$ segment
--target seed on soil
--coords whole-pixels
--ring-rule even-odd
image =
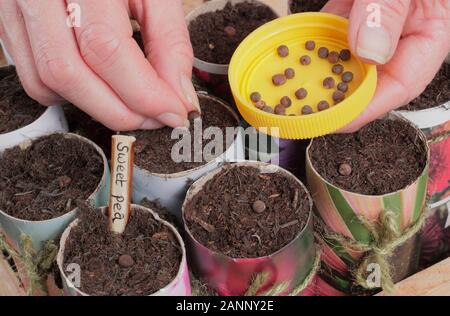
[[[291,100],[288,96],[285,96],[281,98],[280,103],[282,105],[287,108],[288,106],[289,108],[292,104],[292,101]]]
[[[336,104],[340,103],[341,102],[345,99],[345,94],[341,91],[338,90],[334,92],[332,96],[333,100],[335,103]]]
[[[232,26],[226,26],[224,29],[225,34],[229,37],[230,37],[230,38],[235,36],[237,32],[236,33],[236,29]]]
[[[307,55],[305,55],[300,58],[300,63],[303,65],[309,65],[311,62],[311,57]]]
[[[274,110],[269,106],[266,105],[262,107],[261,110],[265,112],[273,114],[274,112]]]
[[[286,107],[284,107],[284,106],[280,104],[276,106],[274,110],[275,114],[280,115],[285,115],[286,113]]]
[[[296,98],[300,100],[301,100],[307,97],[308,93],[306,89],[305,88],[302,88],[298,89],[295,93]]]
[[[329,107],[329,103],[327,101],[323,100],[319,102],[318,105],[318,110],[321,111],[327,110]]]
[[[212,50],[215,48],[215,45],[211,43],[209,43],[208,46],[209,49]]]
[[[266,107],[266,105],[265,101],[261,100],[259,100],[259,101],[255,103],[255,105],[258,109],[262,109],[265,105]]]
[[[324,79],[323,83],[323,87],[327,89],[331,89],[335,87],[335,82],[334,78],[330,77],[328,77]]]
[[[279,56],[285,58],[283,57],[287,57],[289,54],[289,49],[286,45],[282,45],[278,47],[277,51]]]
[[[344,61],[347,61],[351,59],[351,54],[350,50],[346,49],[342,49],[344,50],[341,50],[340,55],[340,59]]]
[[[332,71],[334,74],[338,74],[339,75],[343,73],[344,69],[343,65],[339,64],[337,64],[332,67]]]
[[[330,63],[335,64],[339,62],[339,60],[340,56],[338,52],[334,51],[333,51],[331,52],[330,52],[328,56],[328,60]]]
[[[319,48],[318,52],[318,56],[323,59],[327,58],[329,54],[329,52],[328,48],[324,47],[320,47],[322,48]]]
[[[254,92],[252,93],[251,93],[250,97],[252,101],[252,102],[256,103],[261,100],[261,94],[258,92]]]
[[[277,74],[272,77],[272,81],[275,86],[280,86],[286,83],[287,79],[285,75],[283,74]]]
[[[352,173],[352,169],[350,165],[346,163],[344,163],[339,166],[339,174],[341,174],[343,176],[348,176]]]
[[[342,76],[342,81],[346,83],[348,83],[352,81],[354,76],[352,72],[346,71],[348,72],[344,72]]]
[[[287,79],[293,79],[295,76],[295,70],[292,68],[287,68],[285,71],[285,75]]]
[[[263,201],[259,200],[256,200],[252,205],[252,207],[253,211],[259,214],[263,213],[266,209],[266,205]]]
[[[197,111],[193,111],[189,113],[188,116],[189,121],[193,121],[197,119],[201,118],[200,112],[199,114]]]
[[[310,40],[305,43],[305,48],[310,51],[313,51],[314,50],[316,45],[314,41]]]
[[[301,110],[301,114],[306,115],[312,114],[313,112],[313,110],[311,106],[307,105],[303,106]]]
[[[337,86],[337,89],[342,92],[345,93],[348,91],[348,84],[344,82],[340,82]]]
[[[133,259],[130,255],[128,255],[124,254],[126,255],[121,255],[118,260],[119,265],[123,268],[128,268],[132,267],[135,263]]]

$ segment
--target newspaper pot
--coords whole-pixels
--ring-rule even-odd
[[[318,214],[328,230],[360,243],[368,244],[373,240],[369,231],[359,218],[363,216],[367,222],[374,223],[379,219],[381,212],[390,211],[396,214],[396,224],[400,232],[403,232],[422,217],[426,204],[426,193],[428,177],[428,163],[419,177],[411,184],[398,191],[378,196],[359,194],[345,190],[327,181],[314,167],[311,161],[310,151],[313,144],[313,140],[307,151],[306,164],[307,183],[314,200]],[[351,291],[353,287],[350,274],[351,268],[362,258],[363,253],[346,248],[335,241],[331,242],[325,238],[326,243],[323,250],[323,266],[330,268],[331,276],[339,286],[340,291]],[[420,248],[420,238],[417,234],[398,247],[388,260],[391,265],[393,281],[397,282],[417,271]],[[427,147],[427,156],[429,162],[429,150],[426,140],[426,136],[418,129],[414,127],[417,131],[418,138]],[[387,119],[407,121],[397,116],[392,115]]]
[[[198,277],[221,295],[231,296],[242,295],[246,293],[255,276],[263,272],[270,273],[270,286],[289,282],[288,292],[303,283],[309,274],[313,273],[314,265],[317,255],[313,232],[312,200],[308,193],[308,198],[310,202],[310,212],[307,224],[294,240],[276,252],[268,256],[256,258],[233,258],[210,249],[195,239],[188,226],[185,216],[185,209],[188,202],[197,194],[202,191],[204,186],[210,179],[224,171],[225,166],[214,171],[195,182],[189,190],[183,208],[183,223],[186,233],[186,238],[192,262],[192,267],[197,273]],[[258,168],[271,168],[275,167],[277,171],[289,178],[295,179],[298,184],[306,190],[305,186],[289,172],[275,166],[259,162],[242,162],[231,165],[233,169],[245,166],[250,166]],[[301,295],[311,294],[311,287],[315,286],[315,277]]]
[[[182,256],[178,272],[174,279],[165,287],[154,293],[150,296],[191,296],[191,288],[186,256],[186,251],[183,240],[177,230],[169,223],[161,219],[153,210],[137,205],[132,205],[132,209],[151,213],[155,220],[162,223],[169,228],[176,237],[182,250]],[[64,268],[64,255],[66,243],[72,229],[78,225],[79,221],[77,218],[69,225],[63,233],[60,242],[60,246],[57,258],[57,264],[63,281],[64,293],[68,296],[89,296],[89,294],[83,292],[74,286],[74,285],[70,278],[68,277]],[[108,208],[104,207],[99,210],[105,214],[107,214]]]
[[[207,62],[199,59],[194,56],[194,65],[193,72],[195,77],[208,89],[213,92],[213,94],[227,100],[233,100],[231,91],[228,80],[228,64],[219,64]],[[203,14],[223,9],[229,1],[234,5],[241,2],[252,2],[267,6],[263,3],[256,0],[216,0],[214,1],[204,2],[204,3],[189,13],[186,17],[186,22],[188,25],[199,16]],[[280,16],[276,12],[272,10],[276,16]]]
[[[26,234],[31,238],[33,245],[34,251],[40,251],[44,243],[49,240],[53,240],[59,238],[61,234],[67,226],[76,217],[76,209],[59,217],[43,221],[32,221],[20,219],[11,216],[0,210],[0,224],[4,231],[8,242],[12,247],[20,252],[21,246],[21,234]],[[109,189],[109,169],[107,160],[101,149],[95,144],[89,140],[78,135],[69,133],[63,134],[65,138],[75,138],[95,148],[98,153],[102,158],[104,167],[103,175],[100,182],[95,190],[87,200],[95,206],[106,205],[108,201]],[[31,145],[32,141],[29,140],[20,144],[21,147],[25,149]]]
[[[159,200],[161,205],[165,207],[181,221],[181,207],[187,191],[189,184],[211,171],[217,168],[227,161],[238,161],[244,159],[244,151],[241,133],[239,129],[234,141],[224,153],[215,159],[206,164],[193,169],[171,174],[163,174],[153,173],[135,166],[133,177],[133,199],[134,203],[141,203],[144,199],[153,200]],[[236,120],[236,127],[240,126],[238,117],[228,105],[219,99],[199,92],[199,97],[211,99],[222,106],[234,116]]]

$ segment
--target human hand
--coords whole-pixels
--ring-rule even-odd
[[[25,89],[30,96],[45,105],[60,103],[63,98],[73,103],[97,120],[114,130],[154,129],[163,126],[179,127],[188,126],[187,113],[199,109],[198,99],[191,81],[193,54],[185,21],[181,0],[164,1],[154,0],[73,0],[69,2],[80,6],[81,20],[79,27],[69,27],[67,23],[66,0],[1,0],[0,5],[0,36],[8,51],[12,56]],[[147,54],[143,54],[138,45],[132,38],[131,15],[139,22]]]
[[[450,50],[450,0],[398,0],[394,1],[386,0],[329,0],[323,11],[343,16],[350,19],[349,34],[349,42],[352,52],[366,61],[378,65],[378,84],[376,93],[373,100],[363,114],[339,132],[352,132],[386,113],[406,104],[421,94],[437,73],[442,63]],[[367,11],[369,4],[379,4],[381,11],[381,27],[369,27],[367,22],[370,12]]]

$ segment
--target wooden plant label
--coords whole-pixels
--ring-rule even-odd
[[[132,184],[134,153],[134,144],[136,140],[134,137],[119,135],[113,135],[112,138],[111,176],[110,187],[109,212],[109,218],[110,228],[112,232],[120,234],[124,232],[130,216],[131,206]]]

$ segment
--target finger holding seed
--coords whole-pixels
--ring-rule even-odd
[[[261,110],[267,113],[273,114],[274,112],[274,111],[270,106],[266,105],[262,107]]]

